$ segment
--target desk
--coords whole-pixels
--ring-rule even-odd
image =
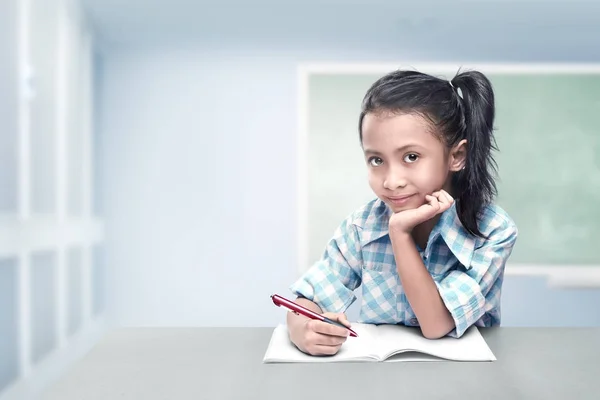
[[[229,399],[233,400],[252,399],[268,400],[353,399],[500,399],[597,399],[600,382],[600,328],[500,328],[480,329],[498,360],[494,362],[467,363],[445,362],[283,364],[261,364],[272,332],[271,328],[134,328],[118,330],[106,335],[89,354],[71,369],[64,377],[45,393],[43,400],[154,399],[195,400]]]

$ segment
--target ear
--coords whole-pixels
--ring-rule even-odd
[[[466,164],[467,150],[467,142],[465,138],[458,143],[450,149],[449,158],[449,169],[455,172],[460,170],[464,168]]]

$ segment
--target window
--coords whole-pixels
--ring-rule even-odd
[[[85,19],[76,2],[57,0],[34,2],[30,0],[8,0],[0,3],[0,52],[3,60],[0,64],[0,201],[0,346],[0,398],[23,382],[35,379],[40,365],[51,365],[81,337],[91,336],[103,314],[103,283],[95,281],[104,277],[104,265],[99,263],[98,251],[102,246],[102,222],[92,211],[93,187],[93,77],[92,40]]]

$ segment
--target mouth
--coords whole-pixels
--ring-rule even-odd
[[[416,195],[414,194],[410,194],[408,195],[387,197],[388,200],[393,204],[397,206],[401,206],[404,205],[411,199]]]

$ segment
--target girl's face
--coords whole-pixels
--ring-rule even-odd
[[[445,190],[452,195],[450,184],[452,172],[460,170],[464,165],[466,153],[466,140],[462,141],[449,150],[441,140],[432,133],[432,129],[427,120],[418,114],[399,114],[385,113],[367,114],[363,120],[362,133],[362,145],[368,170],[369,184],[374,193],[395,212],[416,208],[425,203],[425,196],[441,189]]]

